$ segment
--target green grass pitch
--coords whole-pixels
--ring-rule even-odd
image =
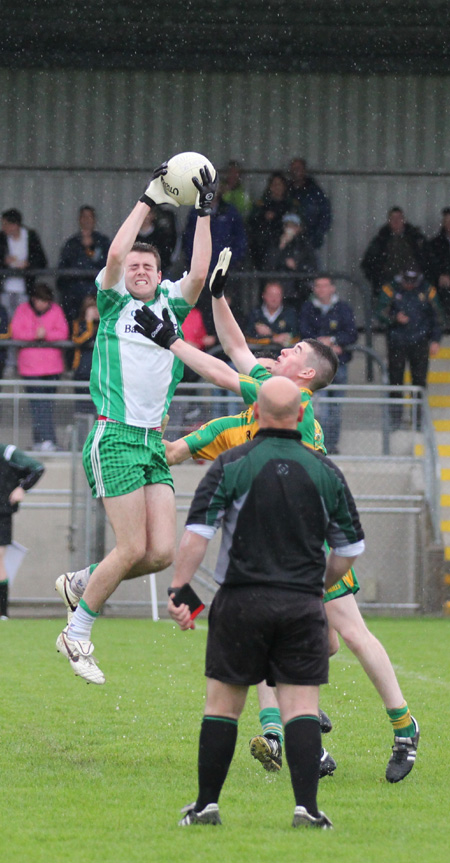
[[[106,686],[91,686],[74,676],[66,660],[53,647],[63,621],[13,619],[0,625],[2,669],[0,775],[1,786],[0,857],[2,863],[171,863],[218,863],[267,863],[440,863],[449,860],[450,619],[372,619],[368,624],[389,651],[409,705],[419,722],[422,734],[415,768],[407,779],[397,785],[386,784],[384,774],[393,738],[381,701],[353,655],[344,646],[331,662],[330,684],[322,689],[321,703],[335,724],[323,741],[339,765],[334,776],[320,780],[319,805],[335,823],[334,831],[294,830],[290,827],[294,803],[286,765],[278,776],[267,773],[249,756],[248,739],[260,730],[255,690],[251,690],[240,724],[236,754],[220,800],[223,827],[178,828],[179,808],[195,799],[197,743],[204,698],[203,664],[207,622],[201,619],[195,632],[182,633],[169,621],[121,620],[103,619],[96,623],[94,637],[98,661],[107,678]]]

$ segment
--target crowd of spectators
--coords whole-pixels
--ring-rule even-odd
[[[304,158],[293,158],[287,171],[272,171],[259,198],[254,201],[246,188],[245,175],[239,162],[232,159],[221,173],[211,215],[212,252],[211,271],[215,267],[220,252],[226,245],[233,251],[226,295],[250,343],[283,347],[302,337],[334,338],[333,330],[346,321],[348,342],[335,343],[339,359],[338,384],[347,382],[347,364],[352,356],[344,347],[357,339],[353,310],[339,298],[330,276],[320,273],[320,250],[332,225],[331,201],[308,170]],[[78,210],[78,230],[61,245],[54,290],[33,271],[47,269],[48,261],[37,230],[24,225],[21,212],[14,208],[3,211],[0,235],[0,341],[0,378],[8,366],[21,377],[57,377],[64,371],[71,371],[75,380],[88,381],[97,325],[95,275],[105,266],[110,239],[98,230],[95,207],[85,203]],[[390,293],[398,298],[408,288],[408,302],[411,306],[411,288],[435,288],[431,301],[433,319],[424,341],[436,343],[436,335],[450,324],[450,207],[444,207],[438,234],[428,239],[421,229],[408,222],[401,207],[391,206],[386,221],[371,240],[361,258],[361,270],[372,288],[373,323],[386,329],[390,376],[398,380],[402,364],[392,347],[395,331],[392,320],[387,320]],[[163,275],[179,274],[191,257],[196,218],[194,207],[187,214],[184,226],[180,231],[175,210],[166,204],[149,213],[136,240],[154,244],[160,251]],[[209,291],[203,291],[195,311],[187,318],[185,337],[206,351],[216,345]],[[51,415],[45,407],[48,424],[41,432],[44,400],[31,402],[35,445],[56,445]],[[73,339],[73,351],[33,347],[17,351],[2,346],[2,340],[10,338],[24,340]],[[242,273],[256,273],[253,283],[261,297],[252,308],[247,298],[243,305]],[[339,432],[339,410],[336,404],[329,413],[334,416],[335,438],[332,448],[336,448]],[[32,365],[25,360],[34,351]],[[49,324],[58,318],[57,329]]]

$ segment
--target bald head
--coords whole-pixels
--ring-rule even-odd
[[[271,378],[263,383],[259,391],[257,404],[255,406],[255,416],[261,428],[269,427],[274,428],[297,429],[297,424],[301,419],[301,394],[299,389],[292,381],[285,377],[279,376]]]

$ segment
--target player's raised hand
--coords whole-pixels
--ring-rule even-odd
[[[163,348],[168,349],[179,337],[171,320],[167,309],[163,309],[163,317],[161,320],[148,306],[143,306],[135,312],[135,320],[139,323],[135,326],[135,330]]]
[[[202,216],[206,216],[211,215],[212,209],[212,204],[216,191],[219,177],[217,171],[213,180],[207,164],[200,170],[201,183],[197,177],[193,177],[192,181],[198,191],[195,204],[197,215]]]
[[[213,297],[218,298],[222,297],[224,293],[224,289],[228,274],[228,269],[232,254],[230,247],[225,247],[220,253],[216,265],[210,278],[209,288]]]
[[[152,206],[159,204],[169,203],[178,207],[179,203],[175,200],[166,194],[161,178],[167,173],[167,160],[154,170],[150,182],[143,195],[141,196],[140,201]]]

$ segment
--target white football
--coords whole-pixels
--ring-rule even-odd
[[[213,165],[206,157],[199,153],[195,152],[184,152],[173,156],[168,161],[168,169],[167,174],[161,177],[166,194],[182,205],[194,205],[198,192],[191,179],[195,176],[201,183],[200,168],[207,166],[213,179],[216,175],[216,171]]]

